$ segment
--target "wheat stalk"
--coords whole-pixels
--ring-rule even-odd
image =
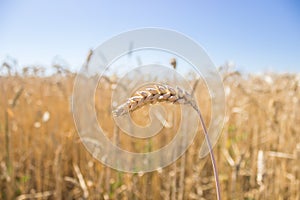
[[[217,170],[216,163],[212,149],[212,146],[208,136],[208,134],[202,115],[195,102],[191,94],[179,87],[174,88],[170,86],[166,85],[155,85],[148,87],[143,90],[137,91],[135,95],[131,97],[123,104],[119,106],[113,111],[113,115],[117,117],[122,116],[129,113],[134,111],[146,105],[150,104],[154,104],[159,102],[163,102],[177,104],[184,104],[192,106],[197,113],[200,119],[200,122],[202,126],[207,144],[209,148],[210,157],[211,157],[214,174],[216,186],[217,195],[217,199],[220,200],[221,198],[220,191],[220,187]]]

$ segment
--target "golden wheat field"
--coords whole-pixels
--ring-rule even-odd
[[[72,114],[71,99],[75,74],[67,73],[44,77],[31,75],[13,75],[0,77],[0,199],[105,199],[126,199],[130,200],[139,199],[216,199],[216,193],[212,168],[209,156],[201,160],[198,156],[199,149],[203,139],[202,134],[198,134],[185,154],[176,162],[165,168],[149,173],[124,173],[108,168],[92,157],[84,147],[76,130]],[[300,198],[300,76],[295,74],[240,75],[236,72],[222,72],[226,98],[226,115],[224,127],[220,139],[214,148],[221,186],[221,192],[223,199],[239,199],[256,200],[261,199],[296,200]],[[111,140],[128,150],[151,151],[159,148],[171,140],[178,127],[176,122],[170,127],[163,129],[162,133],[154,137],[151,143],[144,141],[131,141],[129,137],[120,132],[116,133],[114,121],[110,116],[110,109],[102,109],[110,102],[105,102],[101,108],[96,107],[98,118]],[[200,83],[196,91],[197,97],[202,96],[198,103],[207,122],[209,118],[209,99],[205,93],[204,84]],[[104,80],[97,90],[109,96],[113,87],[111,81]],[[144,118],[133,116],[141,124],[146,123],[149,119],[146,114]],[[140,115],[148,112],[144,110],[139,110]],[[197,132],[202,133],[201,127]],[[173,105],[166,105],[172,109]]]

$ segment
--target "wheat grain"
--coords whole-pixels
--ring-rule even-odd
[[[137,91],[135,95],[131,97],[123,104],[118,107],[113,111],[113,115],[117,116],[121,116],[134,111],[148,104],[154,104],[158,102],[164,102],[178,104],[189,104],[194,108],[196,108],[196,104],[191,95],[187,92],[179,87],[174,88],[170,86],[164,85],[155,85],[145,88],[145,90]]]

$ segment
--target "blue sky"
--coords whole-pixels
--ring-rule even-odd
[[[300,4],[295,0],[272,0],[235,1],[231,0],[225,1],[168,1],[161,1],[157,0],[149,1],[134,0],[128,1],[100,1],[50,0],[52,1],[30,0],[25,1],[17,0],[0,0],[0,61],[9,56],[16,58],[20,66],[36,64],[50,65],[54,57],[59,56],[66,60],[73,69],[78,69],[83,63],[89,49],[97,47],[100,43],[121,32],[142,27],[158,27],[172,29],[187,35],[203,46],[215,64],[219,66],[227,61],[233,61],[239,70],[249,72],[274,71],[281,72],[300,72]]]

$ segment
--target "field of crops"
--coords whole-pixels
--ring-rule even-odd
[[[10,75],[0,77],[0,199],[133,199],[216,199],[216,193],[212,168],[209,156],[202,159],[198,158],[199,149],[203,140],[201,127],[194,141],[186,153],[175,163],[165,168],[149,173],[124,173],[108,168],[92,157],[85,149],[76,130],[72,114],[71,99],[75,75],[71,73],[51,75],[46,77],[30,75],[25,73],[21,75]],[[220,138],[214,149],[216,157],[223,199],[300,199],[300,76],[293,74],[270,74],[247,76],[243,76],[236,72],[228,73],[223,72],[223,76],[226,98],[226,115],[224,128]],[[162,132],[153,138],[152,143],[145,141],[133,141],[126,135],[117,131],[109,109],[109,100],[100,107],[96,107],[99,123],[107,133],[112,133],[107,137],[127,150],[146,151],[155,150],[168,143],[176,133],[178,118],[168,119],[170,126],[164,128]],[[210,115],[208,94],[203,94],[204,84],[200,83],[196,91],[201,109],[207,121]],[[97,91],[109,97],[113,87],[109,77],[98,86]],[[146,116],[135,118],[141,124],[148,122],[147,110],[142,110],[138,114]],[[175,105],[165,105],[171,108]]]

